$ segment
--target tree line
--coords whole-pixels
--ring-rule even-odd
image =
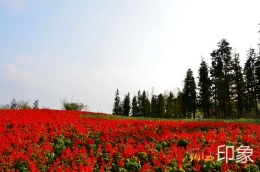
[[[232,48],[226,39],[222,39],[217,45],[218,48],[214,50],[210,53],[211,59],[211,64],[209,65],[202,58],[198,71],[197,82],[196,84],[192,69],[188,69],[184,81],[184,86],[182,90],[178,89],[175,95],[172,91],[157,95],[152,94],[150,99],[147,91],[138,91],[138,94],[133,96],[132,101],[130,98],[130,94],[125,95],[123,101],[120,100],[119,91],[117,88],[113,109],[113,114],[128,116],[141,117],[176,118],[195,118],[195,114],[202,114],[207,118],[217,117],[218,118],[231,118],[254,117],[260,117],[259,113],[260,87],[260,45],[258,54],[254,48],[249,48],[243,68],[240,64],[240,56],[237,52],[232,53]]]

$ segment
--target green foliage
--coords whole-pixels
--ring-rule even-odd
[[[137,158],[135,157],[127,159],[125,161],[125,168],[129,171],[133,172],[138,171],[141,169],[141,165],[140,162],[137,162]]]
[[[123,115],[123,109],[124,101],[121,101],[119,105],[118,115]]]
[[[260,100],[260,52],[259,53],[256,59],[255,58],[255,62],[254,66],[255,68],[255,72],[256,82],[257,82],[256,85],[258,100]],[[259,46],[259,51],[260,51],[260,47]]]
[[[247,104],[249,108],[249,112],[253,111],[252,110],[252,109],[256,109],[255,110],[258,116],[257,101],[258,94],[257,89],[257,83],[255,73],[255,65],[254,65],[256,58],[256,54],[254,49],[250,48],[247,55],[247,59],[244,68],[244,72],[246,84],[245,88],[247,93],[246,100],[247,98]]]
[[[10,103],[10,104],[5,105],[1,105],[1,108],[4,109],[31,109],[31,106],[30,106],[28,101],[23,101],[25,100],[17,101],[14,97],[11,102]]]
[[[17,159],[19,160],[15,160],[14,165],[14,169],[18,171],[24,172],[28,172],[29,171],[28,167],[28,163],[24,161]]]
[[[69,146],[71,146],[72,142],[71,139],[67,138],[66,138],[62,135],[57,135],[52,144],[54,149],[54,153],[59,156],[61,155],[63,149]],[[52,154],[49,156],[53,157],[54,155]]]
[[[129,116],[130,110],[131,109],[130,102],[130,93],[128,93],[125,97],[125,98],[123,102],[123,116]]]
[[[16,100],[14,97],[13,99],[10,103],[10,109],[19,109],[20,107],[20,103],[16,101]]]
[[[191,114],[192,112],[194,116],[195,115],[196,107],[196,84],[194,79],[192,70],[190,69],[188,69],[184,83],[182,103],[183,107],[183,111],[185,115],[186,114],[188,113],[187,117],[190,118],[191,118]]]
[[[207,117],[209,116],[209,109],[211,108],[210,95],[211,97],[210,81],[211,83],[209,76],[208,67],[205,61],[203,59],[200,65],[199,72],[198,80],[199,78],[198,87],[199,92],[198,97],[198,107],[203,110],[204,115]]]
[[[165,99],[163,94],[159,94],[158,97],[158,99],[156,107],[158,116],[156,117],[164,118],[165,116]]]
[[[213,100],[214,98],[215,109],[216,115],[218,111],[218,108],[220,108],[220,112],[226,117],[226,116],[231,114],[231,87],[233,83],[232,80],[233,75],[232,71],[231,54],[232,47],[229,46],[229,42],[227,40],[223,39],[218,43],[218,49],[214,50],[213,51],[210,55],[212,56],[212,67],[210,72],[211,74],[212,80]]]
[[[137,110],[138,108],[137,112],[137,116],[139,117],[143,116],[142,112],[143,112],[142,108],[143,110],[142,103],[142,95],[139,89],[138,93],[137,98]]]
[[[52,164],[55,160],[56,156],[54,152],[49,152],[45,155],[46,161],[48,164]],[[45,167],[44,166],[44,168],[45,168]]]
[[[242,112],[244,108],[245,92],[245,84],[242,72],[242,69],[240,65],[239,54],[237,53],[234,54],[234,60],[233,58],[232,63],[234,74],[234,84],[232,88],[232,90],[233,96],[236,101],[236,103],[235,108],[238,114],[237,118],[238,117],[241,118],[242,116]]]
[[[158,100],[156,95],[153,95],[151,101],[151,117],[155,118],[156,116],[157,118],[157,100]]]
[[[141,103],[142,101],[141,105],[142,103],[142,116],[146,117],[150,116],[150,102],[145,91],[143,91],[142,98]]]
[[[247,171],[254,172],[260,172],[260,170],[258,166],[254,164],[249,164],[245,166],[245,170]]]
[[[188,143],[188,141],[184,139],[180,139],[179,141],[178,139],[178,146],[184,146],[185,147]]]
[[[132,111],[132,116],[135,117],[136,117],[138,112],[137,99],[135,95],[132,100],[132,107],[131,105],[132,110],[131,113]]]
[[[173,117],[174,112],[174,108],[175,104],[174,103],[174,96],[172,92],[170,92],[166,99],[166,117],[169,118]]]
[[[88,108],[88,106],[83,104],[84,103],[76,102],[67,102],[64,98],[61,103],[62,103],[62,108],[66,110],[85,110],[83,109],[87,110]]]
[[[20,101],[20,109],[31,109],[31,106],[30,106],[28,101]]]
[[[35,102],[33,104],[33,109],[39,109],[39,100],[35,100]]]
[[[117,114],[117,116],[120,112],[120,103],[119,90],[117,89],[115,97],[114,101],[115,100],[113,108],[113,114]]]

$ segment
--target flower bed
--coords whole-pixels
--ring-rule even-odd
[[[0,171],[109,171],[208,171],[259,171],[260,161],[260,125],[252,123],[222,122],[208,122],[161,120],[114,119],[81,117],[80,114],[84,113],[91,114],[89,112],[54,110],[0,110]],[[246,162],[239,161],[239,157],[243,151],[246,156]],[[242,146],[248,146],[247,149],[242,149]]]

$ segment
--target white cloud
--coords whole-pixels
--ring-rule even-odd
[[[54,59],[49,55],[38,55],[34,56],[26,55],[20,55],[16,57],[16,61],[18,65],[22,65],[26,66],[27,64],[27,66],[34,65],[34,66],[38,64],[45,64],[54,63]]]
[[[0,77],[2,81],[6,81],[11,83],[12,84],[17,84],[23,87],[41,87],[43,86],[43,82],[36,78],[33,74],[16,69],[14,65],[10,64],[2,64],[4,63],[0,64]]]
[[[33,60],[34,62],[34,57],[30,56],[19,56],[17,59],[18,63],[24,65],[28,65],[32,64]]]

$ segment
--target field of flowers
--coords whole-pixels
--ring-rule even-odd
[[[0,171],[94,171],[108,171],[123,172],[130,171],[134,172],[141,171],[195,171],[259,171],[260,161],[260,125],[255,123],[221,122],[209,122],[162,120],[111,119],[103,118],[90,118],[81,116],[83,113],[91,115],[89,112],[54,110],[0,110]]]

